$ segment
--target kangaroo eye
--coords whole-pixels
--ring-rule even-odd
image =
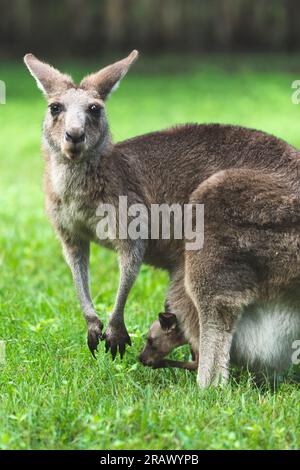
[[[97,104],[93,104],[91,105],[90,105],[88,109],[90,113],[93,117],[99,118],[101,113],[101,107]]]
[[[50,111],[53,117],[58,116],[62,111],[62,105],[58,103],[54,103],[50,105]]]

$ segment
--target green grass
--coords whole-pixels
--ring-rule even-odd
[[[69,272],[62,258],[61,249],[43,212],[42,176],[43,164],[39,155],[41,124],[45,105],[32,79],[21,64],[1,64],[0,77],[7,85],[7,104],[0,107],[0,316],[0,337],[7,342],[6,364],[0,367],[0,448],[5,449],[237,449],[295,449],[300,447],[300,393],[298,385],[287,380],[276,393],[258,390],[245,375],[239,382],[234,380],[223,390],[198,391],[194,374],[183,371],[147,369],[138,364],[136,358],[141,349],[148,326],[162,308],[167,284],[167,274],[144,267],[128,301],[126,312],[126,322],[133,341],[133,346],[122,362],[118,359],[113,363],[101,344],[97,362],[93,360],[86,346],[86,333]],[[300,147],[300,107],[291,104],[291,81],[300,78],[300,58],[251,57],[247,59],[211,58],[186,59],[170,57],[167,61],[159,60],[153,70],[145,59],[132,71],[107,105],[115,141],[185,121],[234,123],[258,128],[275,134]],[[94,300],[101,318],[105,320],[112,308],[117,286],[118,270],[115,255],[97,247],[92,250],[92,288]],[[84,64],[71,64],[66,67],[78,77],[95,67]],[[181,357],[187,352],[178,351],[174,356]]]

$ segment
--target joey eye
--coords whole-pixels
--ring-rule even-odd
[[[91,115],[96,118],[99,118],[101,113],[101,107],[97,104],[93,104],[91,105],[90,105],[88,109]]]
[[[54,103],[49,106],[50,110],[51,113],[53,117],[55,117],[59,115],[62,111],[62,105],[58,103]]]

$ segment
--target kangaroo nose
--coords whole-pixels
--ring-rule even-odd
[[[142,352],[138,357],[138,360],[145,366],[151,366],[153,362],[154,361],[149,360]]]
[[[77,144],[83,142],[85,139],[85,133],[83,132],[71,131],[73,132],[67,132],[65,133],[65,137],[66,141],[71,142],[74,144]]]

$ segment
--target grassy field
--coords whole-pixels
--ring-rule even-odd
[[[0,78],[7,83],[7,104],[0,107],[0,339],[6,340],[6,363],[0,366],[0,449],[280,449],[295,449],[300,447],[300,386],[287,379],[276,393],[257,389],[246,375],[221,390],[200,391],[197,387],[195,375],[184,371],[150,370],[137,363],[137,356],[142,347],[148,326],[162,308],[167,284],[167,274],[144,267],[130,296],[126,309],[127,325],[133,341],[133,346],[122,362],[118,359],[113,363],[101,344],[97,362],[93,360],[87,348],[85,327],[75,295],[69,271],[62,258],[60,247],[44,214],[42,187],[43,164],[39,155],[41,125],[45,104],[32,79],[21,64],[0,64]],[[269,131],[300,148],[300,107],[291,104],[291,81],[300,78],[300,58],[280,58],[252,57],[247,59],[193,58],[181,59],[170,57],[153,65],[142,58],[110,100],[108,107],[114,139],[119,140],[138,134],[184,122],[218,122],[239,124]],[[92,288],[94,300],[101,318],[105,320],[112,308],[118,280],[117,260],[115,255],[97,247],[92,250]],[[79,77],[95,68],[95,64],[67,64],[64,69]],[[183,350],[176,353],[175,358],[187,353]]]

